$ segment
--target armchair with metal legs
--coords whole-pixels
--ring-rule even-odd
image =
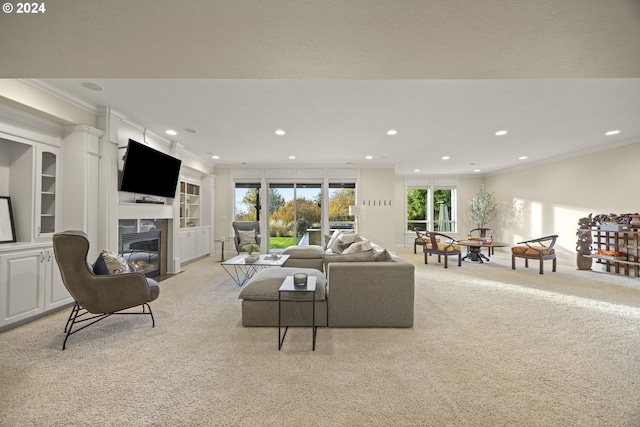
[[[62,348],[64,351],[69,336],[114,314],[123,315],[150,315],[153,328],[156,324],[149,303],[159,297],[160,289],[159,285],[155,280],[148,278],[142,273],[135,272],[112,275],[96,275],[87,259],[89,244],[87,235],[81,231],[64,231],[53,235],[53,246],[56,260],[65,286],[74,299],[75,303],[69,316],[64,330],[65,336]],[[142,311],[124,311],[138,306],[142,307]]]

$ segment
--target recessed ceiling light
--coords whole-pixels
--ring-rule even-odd
[[[620,133],[620,130],[612,130],[607,132],[604,134],[607,136],[615,135]]]
[[[212,155],[212,158],[214,159],[218,159],[221,158],[217,155]]]
[[[395,135],[399,132],[398,131],[394,129],[390,129],[387,131],[387,135],[391,135],[389,136]]]
[[[477,173],[481,171],[480,169],[475,169],[474,172]]]
[[[369,155],[368,155],[364,158],[368,160],[374,159],[373,158],[373,156]]]
[[[199,132],[195,129],[189,128],[185,128],[184,131],[188,133],[195,134]]]
[[[442,160],[446,160],[450,159],[450,156],[442,156]]]
[[[420,169],[414,169],[414,172],[420,172]]]
[[[286,132],[284,130],[280,129],[276,130],[275,133],[276,135],[280,135],[281,136],[286,134]]]
[[[95,83],[89,82],[82,82],[81,85],[86,88],[90,90],[97,91],[103,91],[104,89],[103,87]]]
[[[293,159],[297,158],[296,157],[292,155],[293,156],[289,156],[289,159],[293,160]]]
[[[495,133],[496,136],[502,136],[508,133],[506,130],[500,130]]]
[[[519,160],[524,160],[528,158],[528,156],[521,156],[520,155]]]
[[[165,132],[169,135],[170,135],[174,136],[178,134],[177,133],[175,130],[170,129]]]

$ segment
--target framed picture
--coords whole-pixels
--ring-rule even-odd
[[[0,196],[0,243],[16,242],[16,236],[10,197]]]

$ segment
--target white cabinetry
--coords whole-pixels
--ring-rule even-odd
[[[35,200],[35,236],[39,238],[52,236],[58,230],[57,221],[59,209],[59,200],[58,193],[60,169],[58,162],[59,156],[59,149],[52,147],[38,146],[36,159]]]
[[[0,299],[2,303],[0,307],[0,328],[35,316],[73,302],[71,297],[64,286],[53,253],[53,249],[49,246],[43,246],[26,249],[0,253]]]
[[[211,251],[210,236],[210,227],[196,227],[198,228],[185,229],[180,231],[181,241],[181,263],[185,263],[193,260],[199,258],[209,255]]]
[[[191,260],[196,257],[196,230],[184,230],[180,232],[181,238],[181,262],[183,263]]]
[[[196,241],[196,257],[202,257],[210,254],[211,250],[210,237],[210,227],[202,227],[197,230]]]

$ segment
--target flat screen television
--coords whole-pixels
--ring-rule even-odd
[[[129,139],[127,150],[125,155],[120,187],[120,191],[164,197],[174,198],[175,196],[181,164],[181,160],[161,152],[136,141]]]

